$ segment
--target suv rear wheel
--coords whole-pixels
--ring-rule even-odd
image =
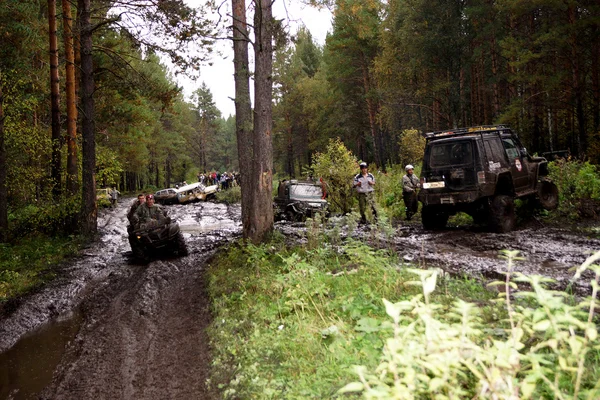
[[[445,227],[447,223],[449,217],[448,213],[441,210],[437,207],[429,206],[423,206],[421,212],[422,222],[424,229],[428,230],[432,230],[441,229]]]
[[[512,231],[516,225],[516,217],[514,200],[511,196],[505,195],[497,195],[492,200],[490,208],[490,222],[495,231],[499,233],[504,233]]]
[[[540,205],[546,210],[555,210],[558,206],[559,199],[557,186],[552,182],[544,180],[538,183],[538,200]]]

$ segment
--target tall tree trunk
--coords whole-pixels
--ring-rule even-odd
[[[78,167],[77,130],[77,116],[75,84],[75,61],[73,41],[73,31],[72,16],[70,0],[62,0],[64,45],[65,49],[66,67],[65,67],[67,118],[67,163],[66,170],[67,174],[66,181],[66,189],[70,195],[75,195],[78,190]]]
[[[5,118],[3,108],[3,103],[4,99],[3,94],[3,78],[1,70],[0,72],[0,242],[6,242],[8,238],[8,200],[7,177],[7,154],[5,142],[4,123]]]
[[[56,17],[56,0],[48,0],[49,45],[51,94],[51,136],[52,140],[51,173],[52,187],[53,195],[57,198],[61,193],[61,154],[62,140],[60,130],[60,91],[59,87],[58,56],[57,24]]]
[[[256,243],[264,242],[273,231],[274,215],[272,208],[272,169],[273,165],[272,146],[272,60],[273,50],[272,46],[273,28],[273,21],[271,0],[257,0],[254,19],[255,35],[254,53],[255,57],[255,95],[253,145],[253,176],[252,180],[253,200],[253,206],[250,223],[249,239]]]
[[[83,166],[82,177],[82,204],[81,229],[84,234],[94,234],[97,230],[97,210],[95,172],[96,167],[95,140],[95,121],[94,88],[95,84],[93,72],[92,47],[92,33],[90,4],[91,0],[78,0],[78,17],[80,37],[81,59],[81,82],[80,91],[82,114],[82,162]]]
[[[382,163],[381,164],[380,144],[378,136],[377,115],[377,100],[373,99],[371,95],[371,86],[368,66],[362,66],[362,74],[364,91],[367,108],[371,138],[373,142],[373,153],[375,164],[380,168]]]
[[[241,182],[242,200],[242,211],[243,237],[248,239],[250,230],[250,218],[252,207],[252,172],[251,174],[253,156],[252,141],[252,113],[250,101],[249,80],[249,66],[248,45],[249,41],[246,17],[246,9],[245,0],[232,0],[233,20],[234,73],[235,85],[236,132],[238,148],[238,156]]]
[[[286,162],[288,176],[291,178],[295,178],[294,159],[293,133],[293,122],[288,111],[285,115],[285,120],[287,128],[287,164]]]
[[[587,135],[585,123],[585,116],[583,100],[585,87],[583,87],[582,80],[581,65],[579,57],[577,34],[576,32],[577,14],[576,6],[572,3],[569,7],[569,21],[572,31],[570,40],[571,44],[572,79],[572,86],[574,95],[575,109],[575,114],[577,119],[578,133],[576,136],[577,152],[579,157],[584,156],[585,151],[587,148]]]
[[[594,27],[593,32],[593,41],[591,54],[592,58],[591,66],[592,94],[592,99],[593,103],[592,107],[593,129],[596,134],[600,129],[600,57],[600,45],[597,43],[600,36],[598,27]]]

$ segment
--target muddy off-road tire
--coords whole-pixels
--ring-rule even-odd
[[[176,239],[177,248],[177,252],[179,256],[186,256],[189,254],[186,242],[181,232],[179,232]]]
[[[548,181],[541,181],[538,185],[538,201],[542,208],[546,210],[553,210],[558,207],[559,199],[558,189],[556,185],[552,182]]]
[[[449,217],[448,213],[441,211],[438,208],[429,206],[423,206],[421,212],[422,226],[427,230],[436,230],[443,229],[446,225]]]
[[[516,217],[514,200],[511,196],[505,195],[497,195],[492,200],[490,207],[490,226],[495,232],[504,233],[512,231],[516,225]]]

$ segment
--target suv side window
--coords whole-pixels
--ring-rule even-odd
[[[502,141],[507,155],[510,161],[520,157],[519,151],[513,139],[509,138],[503,138]]]
[[[488,161],[495,162],[500,162],[505,165],[505,158],[501,155],[503,155],[505,151],[499,138],[498,137],[494,137],[483,141],[484,143]]]

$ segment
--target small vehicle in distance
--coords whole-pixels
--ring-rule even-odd
[[[187,185],[183,186],[178,189],[177,197],[179,204],[185,204],[191,202],[197,201],[197,194],[200,192],[202,185],[198,182]]]
[[[218,190],[218,185],[212,185],[208,186],[200,185],[199,190],[196,195],[197,200],[206,201],[214,199]]]
[[[187,246],[178,224],[167,217],[164,222],[146,224],[143,228],[133,229],[128,229],[129,233],[129,241],[134,257],[144,261],[149,261],[153,256],[157,256],[161,253],[175,253],[179,256],[188,256],[188,251]]]
[[[179,190],[174,188],[169,188],[157,191],[154,196],[157,203],[165,205],[168,204],[175,204],[179,202],[177,197]]]
[[[421,189],[417,197],[422,204],[422,224],[425,229],[439,229],[445,226],[450,215],[462,212],[471,215],[476,223],[487,224],[494,232],[507,232],[513,230],[516,224],[515,199],[529,199],[548,211],[558,207],[558,188],[548,177],[548,161],[543,157],[535,157],[528,154],[515,132],[505,125],[496,125],[454,129],[425,134],[426,141],[421,178]]]
[[[274,200],[275,221],[285,219],[289,221],[303,221],[307,218],[313,218],[318,214],[327,215],[328,211],[328,202],[324,198],[322,186],[318,183],[312,182],[293,180],[284,180],[279,183],[277,195]]]

